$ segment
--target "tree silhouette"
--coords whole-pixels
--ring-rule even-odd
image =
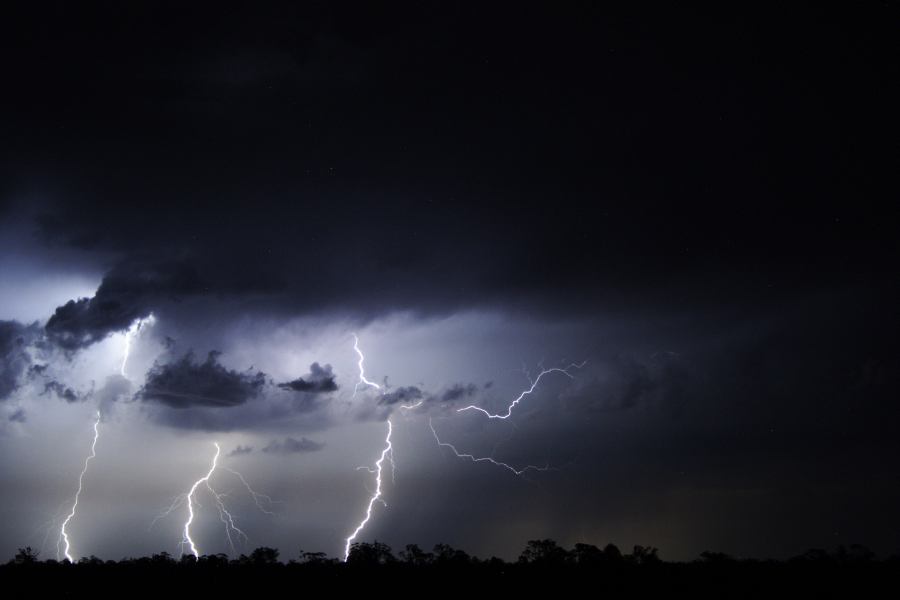
[[[331,561],[324,552],[301,552],[301,555],[303,564],[314,565],[322,565]]]
[[[277,549],[266,547],[258,547],[250,555],[249,562],[257,566],[268,565],[272,565],[278,562],[279,551]]]
[[[425,552],[417,544],[408,544],[400,554],[400,560],[409,565],[416,567],[420,567],[432,563],[434,559],[434,554]]]
[[[727,554],[726,553],[705,551],[700,554],[701,561],[707,563],[719,564],[722,565],[735,562],[734,558]]]
[[[569,556],[568,552],[557,544],[554,540],[548,539],[532,540],[528,541],[526,547],[519,557],[519,562],[540,566],[549,567],[557,567],[565,564]]]
[[[289,589],[300,581],[341,593],[368,595],[382,588],[402,597],[404,590],[470,593],[498,590],[516,596],[535,592],[543,582],[550,582],[561,590],[567,586],[609,597],[641,596],[705,598],[793,596],[802,597],[865,597],[878,590],[883,597],[900,597],[900,593],[884,593],[878,588],[897,589],[900,559],[878,560],[868,548],[856,545],[841,547],[832,552],[813,550],[786,562],[737,559],[718,552],[704,552],[694,562],[663,562],[654,546],[637,546],[625,556],[611,543],[603,548],[579,542],[570,551],[551,539],[529,540],[514,564],[495,557],[483,561],[447,544],[436,544],[431,553],[414,544],[407,545],[396,559],[388,545],[378,542],[353,544],[346,564],[321,552],[300,552],[300,561],[279,562],[279,550],[263,546],[231,560],[224,554],[203,555],[198,559],[189,553],[178,560],[164,552],[147,557],[108,561],[91,556],[72,563],[38,559],[38,553],[29,547],[19,549],[12,560],[0,567],[4,590],[21,588],[51,592],[55,597],[71,595],[72,590],[89,589],[94,600],[117,590],[138,589],[144,593],[214,597],[232,595],[251,597],[263,589]]]
[[[371,567],[388,564],[395,563],[396,559],[392,553],[390,546],[376,541],[372,543],[359,542],[352,544],[346,563],[353,566],[366,566]]]
[[[434,563],[441,566],[458,566],[465,565],[471,562],[470,556],[462,550],[456,549],[449,545],[445,544],[436,544],[433,549],[434,555]]]
[[[20,565],[32,564],[36,563],[40,553],[33,550],[29,545],[24,548],[19,548],[13,560],[13,564]]]
[[[656,564],[660,563],[661,561],[658,556],[658,549],[654,547],[646,547],[638,545],[635,545],[631,554],[626,557],[626,560],[634,564],[644,566]]]

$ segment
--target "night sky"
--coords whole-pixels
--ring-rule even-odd
[[[739,556],[785,558],[811,548],[860,543],[883,555],[900,550],[900,384],[897,203],[900,10],[895,2],[857,3],[832,12],[816,4],[764,10],[751,3],[727,13],[676,7],[613,13],[589,2],[493,5],[422,2],[378,8],[328,2],[227,8],[218,4],[22,2],[0,7],[0,561],[27,544],[55,558],[61,521],[71,508],[99,409],[100,435],[68,533],[75,558],[179,553],[187,507],[177,498],[209,470],[217,442],[223,451],[211,480],[249,539],[230,548],[208,489],[197,491],[193,537],[203,554],[276,546],[287,559],[306,549],[342,558],[345,541],[365,515],[390,421],[394,466],[382,462],[383,496],[357,539],[392,545],[447,543],[483,557],[515,558],[528,539],[659,547],[662,558],[688,560],[709,549]],[[491,419],[468,405],[501,414],[544,370],[550,369],[505,419]],[[434,438],[514,468],[458,457]],[[259,511],[237,474],[274,501]],[[353,334],[365,356],[363,384]]]

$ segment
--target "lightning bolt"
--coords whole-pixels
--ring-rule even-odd
[[[83,488],[83,479],[87,470],[89,462],[96,456],[96,446],[99,436],[99,426],[101,418],[101,414],[97,410],[96,419],[93,426],[94,434],[90,453],[85,460],[84,465],[78,480],[78,488],[74,497],[74,501],[72,506],[61,526],[59,538],[57,542],[57,555],[59,558],[60,543],[64,544],[64,555],[67,560],[74,563],[74,559],[70,552],[71,549],[69,537],[66,531],[67,525],[76,514],[79,498]]]
[[[168,508],[154,518],[150,525],[151,530],[156,522],[172,513],[183,505],[187,505],[188,517],[183,527],[182,540],[179,545],[183,555],[185,547],[190,548],[190,553],[199,558],[199,551],[190,533],[190,528],[195,516],[194,505],[202,507],[196,497],[196,493],[202,484],[212,497],[224,527],[226,539],[233,554],[235,550],[233,533],[240,537],[243,541],[248,541],[248,536],[235,523],[235,518],[227,508],[223,499],[227,495],[217,491],[209,481],[218,468],[227,471],[235,475],[246,489],[259,510],[264,513],[271,515],[276,514],[265,507],[279,502],[266,495],[256,491],[251,487],[241,473],[226,466],[219,466],[218,461],[220,454],[220,446],[214,441],[216,450],[209,471],[194,483],[187,493],[181,494],[174,499]]]
[[[344,561],[346,562],[349,556],[351,545],[359,533],[363,530],[370,519],[375,502],[380,501],[387,506],[382,497],[382,470],[383,464],[386,458],[393,464],[392,444],[391,440],[392,426],[390,419],[387,420],[388,428],[387,435],[385,439],[385,446],[381,453],[380,457],[375,462],[375,467],[374,472],[376,476],[376,488],[368,503],[364,519],[359,524],[350,536],[346,539]]]
[[[359,340],[356,334],[353,334],[354,342],[354,349],[359,357],[358,365],[359,371],[359,380],[355,386],[353,396],[355,396],[361,386],[366,386],[373,387],[378,390],[381,390],[381,387],[375,383],[366,379],[364,371],[364,362],[365,358],[358,345]]]
[[[457,457],[467,459],[474,463],[487,462],[494,465],[508,470],[518,476],[520,476],[529,471],[547,471],[551,469],[549,465],[542,467],[532,465],[528,465],[521,469],[518,469],[504,462],[498,461],[491,457],[476,457],[473,455],[459,452],[453,444],[441,441],[433,425],[432,421],[429,417],[429,426],[439,447],[449,448]]]
[[[535,379],[531,380],[529,375],[530,387],[519,394],[519,396],[510,403],[505,414],[493,414],[483,408],[473,405],[471,405],[458,409],[457,412],[461,412],[471,410],[479,411],[491,419],[505,419],[509,418],[514,407],[520,403],[525,397],[533,393],[541,379],[546,375],[553,373],[561,373],[573,380],[574,376],[569,372],[572,369],[579,369],[584,367],[586,360],[579,364],[573,363],[564,368],[560,368],[556,367],[542,370]]]
[[[121,375],[127,379],[126,368],[127,363],[130,353],[132,342],[144,325],[154,325],[155,319],[152,313],[145,318],[135,320],[124,335],[125,339],[125,344],[123,360],[120,370]]]
[[[237,471],[228,467],[223,466],[222,468],[237,476],[253,499],[258,509],[262,512],[273,516],[276,514],[268,510],[264,507],[264,504],[269,505],[281,502],[272,499],[270,496],[255,491],[249,484],[240,472]]]
[[[188,518],[184,525],[181,547],[188,546],[195,557],[199,557],[199,552],[190,534],[190,527],[194,519],[194,496],[199,486],[203,483],[214,499],[221,520],[225,526],[225,534],[233,553],[234,547],[231,531],[235,532],[245,539],[247,538],[246,534],[235,525],[233,517],[225,506],[221,495],[210,484],[209,480],[217,468],[220,449],[218,443],[214,442],[216,450],[211,467],[207,474],[196,481],[185,496],[188,509]]]

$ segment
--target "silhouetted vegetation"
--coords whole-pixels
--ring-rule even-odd
[[[691,562],[665,562],[654,547],[634,546],[629,554],[610,544],[603,548],[580,543],[567,550],[552,539],[530,540],[516,561],[510,562],[497,558],[481,559],[445,544],[438,544],[429,552],[410,544],[396,555],[390,546],[379,542],[354,544],[346,562],[315,552],[302,551],[285,562],[277,549],[261,547],[233,559],[223,554],[175,557],[165,552],[153,556],[112,561],[90,556],[76,562],[44,560],[31,547],[21,548],[11,560],[0,567],[0,579],[8,589],[22,586],[33,593],[50,592],[64,595],[117,596],[132,592],[180,594],[254,594],[280,586],[300,592],[325,583],[332,592],[365,591],[396,595],[440,593],[527,592],[542,590],[582,590],[614,596],[648,595],[745,598],[790,594],[799,597],[858,597],[861,593],[877,590],[886,598],[899,589],[900,558],[879,559],[863,546],[840,547],[831,553],[817,548],[786,561],[742,559],[715,552],[705,552]]]

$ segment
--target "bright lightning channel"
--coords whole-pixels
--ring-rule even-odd
[[[157,521],[167,516],[186,503],[188,510],[188,518],[183,527],[183,536],[180,545],[183,554],[187,546],[195,557],[199,557],[199,551],[190,534],[190,528],[195,516],[194,505],[201,506],[195,497],[198,488],[203,485],[207,488],[215,503],[220,519],[224,525],[226,538],[233,553],[235,549],[232,531],[246,541],[248,538],[244,531],[236,526],[233,515],[226,508],[223,498],[226,494],[217,492],[210,482],[210,478],[219,468],[235,475],[246,489],[259,510],[265,514],[276,515],[265,507],[279,502],[266,495],[256,491],[252,488],[240,472],[225,466],[219,466],[220,446],[214,442],[216,450],[210,470],[193,484],[189,491],[176,497],[168,508],[154,518],[150,525],[151,530]]]
[[[145,325],[150,326],[155,323],[155,318],[152,313],[145,318],[136,319],[125,333],[125,344],[123,360],[120,370],[121,375],[125,378],[128,379],[126,372],[126,367],[130,352],[133,340]]]
[[[375,461],[376,488],[368,503],[366,511],[365,517],[359,524],[351,535],[346,539],[344,561],[346,562],[349,556],[351,546],[356,537],[364,528],[370,519],[375,502],[379,501],[386,506],[385,502],[382,498],[382,468],[386,457],[393,466],[393,458],[391,437],[392,431],[392,424],[390,419],[387,420],[388,428],[387,435],[385,439],[385,446],[378,460]]]
[[[373,387],[378,390],[382,390],[378,384],[367,379],[364,372],[364,362],[365,358],[358,345],[359,340],[356,334],[353,334],[354,342],[354,349],[359,357],[358,365],[359,371],[359,380],[356,384],[354,389],[353,396],[355,396],[361,386],[366,386]]]
[[[528,465],[521,469],[518,469],[504,462],[498,461],[491,457],[476,457],[473,455],[459,452],[453,444],[441,441],[434,427],[431,419],[429,417],[429,426],[439,446],[449,448],[457,457],[467,459],[474,463],[485,462],[501,467],[508,470],[518,476],[520,476],[529,471],[546,471],[551,470],[549,466],[540,467],[532,465]]]
[[[214,442],[216,450],[211,467],[205,476],[197,480],[186,495],[186,499],[189,515],[183,530],[182,549],[186,544],[194,556],[199,558],[199,552],[190,534],[190,527],[194,518],[194,495],[197,489],[201,484],[205,485],[215,501],[220,517],[225,526],[226,537],[233,553],[234,546],[231,534],[232,530],[245,539],[247,538],[246,534],[235,525],[233,517],[226,508],[220,494],[216,492],[209,482],[218,465],[220,450],[218,443]]]
[[[99,426],[101,419],[101,414],[97,410],[96,419],[93,426],[94,434],[90,454],[85,460],[84,465],[78,480],[78,488],[74,498],[74,502],[61,527],[60,534],[57,544],[57,556],[59,556],[60,543],[64,544],[64,555],[67,560],[74,563],[74,559],[70,552],[71,549],[69,537],[66,531],[67,525],[76,514],[79,498],[83,488],[83,479],[87,470],[89,462],[96,457],[96,446],[99,436]]]
[[[533,393],[539,382],[544,375],[555,373],[561,373],[570,378],[574,378],[570,372],[571,369],[580,369],[586,364],[586,360],[579,364],[573,363],[564,368],[560,368],[556,367],[542,370],[535,379],[529,381],[531,384],[529,388],[520,393],[518,397],[510,403],[505,414],[493,414],[483,408],[473,405],[471,405],[458,409],[457,412],[461,412],[471,410],[479,411],[491,419],[506,419],[510,417],[514,407],[521,402],[524,397]]]

